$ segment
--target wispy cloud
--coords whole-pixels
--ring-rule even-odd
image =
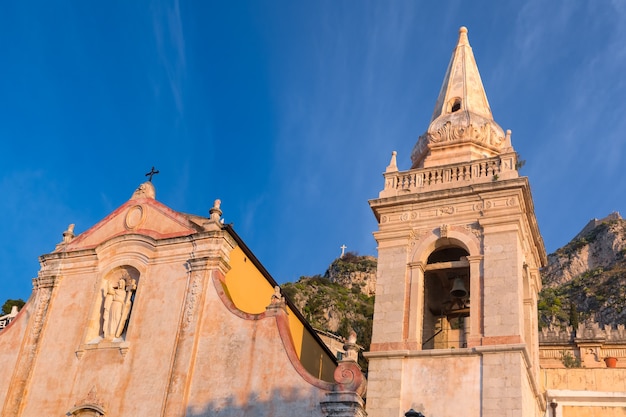
[[[276,171],[279,199],[277,240],[288,236],[286,229],[299,227],[298,233],[313,241],[318,241],[321,252],[313,258],[299,246],[286,241],[279,244],[286,258],[303,266],[302,272],[306,273],[313,259],[319,269],[320,258],[331,259],[337,255],[342,243],[361,253],[373,253],[375,244],[369,235],[375,227],[375,220],[365,201],[376,196],[382,184],[380,174],[388,162],[391,152],[400,141],[409,150],[414,135],[405,133],[407,124],[415,127],[415,108],[410,101],[419,98],[417,83],[405,85],[406,73],[416,71],[408,63],[419,53],[415,47],[415,29],[420,16],[414,9],[413,3],[403,3],[401,7],[373,2],[358,10],[337,10],[334,4],[320,14],[314,37],[305,38],[306,45],[298,45],[289,51],[289,62],[304,61],[308,63],[306,73],[285,70],[281,65],[276,65],[275,75],[278,135],[275,146]],[[327,228],[329,215],[339,226]],[[431,113],[433,103],[428,102],[426,115]],[[409,156],[407,151],[403,155],[408,162]]]
[[[577,231],[577,224],[593,217],[601,217],[616,209],[614,194],[626,190],[626,180],[622,167],[626,149],[623,133],[626,129],[623,99],[626,89],[623,72],[626,67],[626,6],[621,2],[590,4],[575,2],[546,2],[535,0],[524,3],[511,34],[517,47],[506,52],[498,64],[498,83],[519,110],[515,118],[521,125],[522,135],[514,135],[513,142],[517,149],[526,149],[528,153],[523,152],[529,163],[524,173],[532,178],[539,219],[550,251],[565,243],[569,237],[563,229],[571,228],[570,239]],[[510,80],[517,80],[517,85],[511,84]]]
[[[160,60],[165,70],[169,84],[169,87],[178,113],[182,116],[184,108],[183,101],[183,89],[186,72],[185,43],[180,8],[179,0],[174,0],[173,3],[167,1],[168,4],[164,4],[164,1],[158,1],[154,3],[152,8],[153,16],[153,28],[158,52]]]

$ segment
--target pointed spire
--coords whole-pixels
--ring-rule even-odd
[[[453,163],[466,162],[483,158],[496,156],[504,150],[505,135],[503,129],[494,121],[491,111],[467,34],[467,28],[461,26],[457,43],[448,66],[427,132],[420,137],[412,152],[411,158],[413,162],[412,168],[430,167]]]
[[[443,114],[461,110],[469,111],[490,119],[493,119],[487,98],[473,53],[468,39],[466,27],[460,27],[457,45],[454,50],[436,103],[431,122]]]

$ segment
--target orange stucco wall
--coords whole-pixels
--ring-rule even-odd
[[[269,304],[274,290],[271,284],[246,255],[240,247],[235,247],[230,254],[230,269],[224,278],[228,292],[235,306],[246,313],[257,314],[262,313]],[[325,350],[320,347],[317,342],[290,308],[288,307],[290,329],[297,354],[305,367],[312,375],[333,382],[334,363]]]

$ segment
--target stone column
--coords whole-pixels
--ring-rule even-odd
[[[27,390],[35,364],[38,352],[43,335],[54,290],[60,279],[57,275],[52,275],[48,276],[42,275],[33,280],[33,286],[36,293],[34,302],[33,313],[22,343],[15,369],[11,378],[11,383],[5,401],[2,413],[2,417],[16,417],[21,414],[22,400],[27,394]]]

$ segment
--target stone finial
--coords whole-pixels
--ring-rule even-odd
[[[512,133],[511,129],[507,129],[505,135],[505,137],[503,147],[504,152],[505,151],[509,151],[513,149],[512,146],[511,137]]]
[[[156,194],[154,186],[152,182],[148,181],[141,184],[135,191],[131,197],[131,200],[143,198],[155,199]]]
[[[396,159],[397,153],[396,151],[392,151],[392,154],[390,162],[388,166],[387,167],[385,172],[397,172],[398,170]]]
[[[457,45],[469,45],[469,42],[467,34],[468,30],[465,26],[461,26],[459,30],[459,39],[457,43]]]
[[[56,249],[54,250],[57,250],[61,248],[71,242],[74,238],[75,237],[74,230],[75,225],[74,224],[70,224],[67,229],[63,232],[62,237],[63,235],[62,241],[56,245]]]
[[[273,305],[283,305],[285,304],[285,300],[283,296],[281,295],[281,291],[279,286],[275,286],[274,289],[274,293],[272,294],[270,304]]]
[[[285,298],[281,295],[280,286],[274,286],[274,292],[271,297],[270,303],[266,308],[266,312],[270,313],[270,315],[274,315],[281,310],[286,311],[286,305]]]
[[[356,334],[352,332],[344,348],[346,350],[346,354],[343,360],[339,361],[339,364],[334,373],[334,379],[338,386],[338,391],[347,392],[353,392],[363,397],[367,388],[367,380],[361,371],[360,367],[356,361],[356,356],[353,360],[352,358],[344,359],[351,354],[349,352],[354,352],[354,348],[359,349],[355,343],[350,343],[351,339],[356,342]]]
[[[220,220],[222,213],[221,208],[220,210],[221,200],[217,198],[214,202],[214,206],[209,210],[211,220],[216,222],[220,222]]]
[[[343,347],[345,352],[344,359],[345,360],[356,362],[358,359],[358,354],[360,347],[356,342],[357,336],[356,332],[353,329],[350,333],[348,338],[345,343]]]
[[[68,243],[75,237],[74,232],[74,230],[75,224],[70,224],[67,230],[63,232],[63,243]]]

